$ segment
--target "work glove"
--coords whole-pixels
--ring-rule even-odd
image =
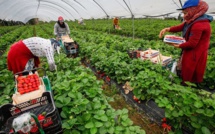
[[[60,51],[61,47],[59,46],[57,46],[57,53],[60,54]]]
[[[57,66],[54,64],[50,64],[49,66],[49,70],[52,71],[56,70]]]

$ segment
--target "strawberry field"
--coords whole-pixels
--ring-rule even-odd
[[[180,86],[181,79],[160,65],[138,59],[133,59],[129,58],[127,51],[141,49],[145,50],[149,48],[158,50],[164,55],[170,55],[176,60],[180,55],[180,50],[166,44],[158,37],[159,32],[162,28],[172,26],[180,23],[180,21],[170,20],[146,19],[137,19],[133,20],[125,19],[120,21],[121,30],[113,30],[111,20],[103,20],[85,20],[86,25],[78,25],[77,22],[68,22],[71,32],[70,36],[80,44],[80,52],[79,57],[74,59],[66,57],[65,53],[55,54],[55,60],[57,67],[57,72],[49,72],[46,59],[42,59],[41,67],[45,68],[49,77],[54,94],[54,98],[57,108],[59,109],[62,120],[62,125],[65,134],[93,134],[118,133],[122,134],[167,133],[182,133],[186,131],[188,133],[204,134],[215,133],[215,96],[213,93],[215,89],[215,37],[213,32],[211,38],[206,71],[203,83],[198,87],[190,83],[188,87]],[[0,101],[0,105],[11,103],[11,97],[14,91],[15,83],[12,73],[7,70],[6,60],[7,52],[11,44],[19,40],[34,36],[46,38],[54,38],[53,33],[54,22],[35,25],[15,26],[0,27],[0,89],[1,96]],[[146,110],[139,108],[145,104],[151,104],[152,101],[159,109],[164,111],[158,118],[151,114],[154,109],[149,110],[147,115]],[[124,86],[127,81],[133,89],[127,96],[120,88]],[[143,127],[139,122],[143,119],[139,116],[144,117],[147,127]],[[132,100],[128,101],[130,95],[131,97],[136,96],[138,101]],[[136,118],[130,116],[134,109],[137,117]],[[120,96],[124,97],[125,101],[117,101]],[[211,22],[213,30],[215,27],[215,23]],[[125,104],[123,103],[130,103],[131,107]]]

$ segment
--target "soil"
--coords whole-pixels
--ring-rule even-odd
[[[117,110],[117,109],[121,109],[125,108],[128,109],[129,118],[133,121],[133,124],[139,126],[143,129],[145,130],[146,134],[166,134],[166,132],[164,132],[162,127],[155,123],[150,121],[148,117],[143,113],[139,113],[136,109],[127,103],[126,103],[125,99],[121,96],[115,87],[111,87],[104,83],[103,87],[102,88],[104,89],[103,92],[106,96],[111,97],[115,100],[109,103],[113,108]]]

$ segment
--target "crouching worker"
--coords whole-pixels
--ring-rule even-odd
[[[13,44],[10,48],[7,56],[7,60],[8,70],[12,71],[14,75],[16,73],[28,70],[31,70],[36,67],[39,67],[40,62],[39,57],[46,57],[48,62],[50,71],[52,71],[56,70],[56,67],[54,59],[54,48],[52,44],[50,39],[46,39],[38,37],[33,37],[22,40],[21,40]]]

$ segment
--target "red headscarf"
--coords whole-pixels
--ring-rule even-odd
[[[204,1],[200,0],[198,6],[190,7],[183,10],[187,13],[184,15],[184,18],[185,22],[189,24],[190,23],[207,12],[208,8],[208,4]]]

